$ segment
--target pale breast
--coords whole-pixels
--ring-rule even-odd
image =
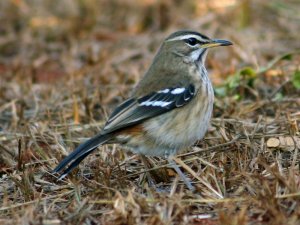
[[[214,99],[213,88],[210,81],[207,76],[207,73],[203,74],[204,71],[201,71],[202,77],[198,77],[198,90],[197,94],[191,102],[185,106],[149,120],[145,123],[144,127],[146,130],[146,136],[155,142],[157,146],[161,148],[161,150],[156,150],[158,155],[165,155],[163,148],[172,151],[176,152],[183,148],[191,145],[198,140],[203,138],[208,128],[213,108],[213,101]]]

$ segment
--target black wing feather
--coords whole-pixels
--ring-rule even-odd
[[[188,97],[186,101],[184,97],[185,96],[181,96],[176,100],[175,105],[177,107],[181,107],[186,103],[189,98]]]

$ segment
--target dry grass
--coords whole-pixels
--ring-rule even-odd
[[[73,1],[64,0],[60,1],[11,0],[0,2],[0,200],[0,224],[209,224],[300,224],[300,152],[299,123],[300,119],[299,76],[300,56],[298,1],[261,1],[255,0],[233,1],[173,1],[107,1],[103,0]],[[234,47],[211,50],[207,65],[216,88],[216,98],[212,126],[205,139],[179,156],[177,161],[191,179],[197,189],[195,193],[190,193],[162,158],[149,158],[154,167],[151,172],[158,182],[162,192],[157,192],[148,186],[144,168],[138,156],[123,151],[122,146],[114,145],[100,147],[98,151],[89,157],[64,181],[57,181],[50,173],[51,169],[80,142],[98,132],[113,108],[128,96],[133,86],[143,75],[163,38],[171,32],[181,28],[195,29],[213,37],[225,38],[235,42]]]

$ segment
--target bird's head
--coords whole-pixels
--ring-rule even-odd
[[[226,40],[216,39],[211,39],[204,35],[194,31],[178,31],[173,33],[165,39],[164,43],[161,50],[166,51],[173,53],[178,56],[184,57],[184,60],[189,62],[204,63],[206,57],[207,49],[212,47],[232,45],[232,42]]]

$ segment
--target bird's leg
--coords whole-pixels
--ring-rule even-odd
[[[195,191],[195,187],[192,185],[188,179],[180,169],[174,160],[173,161],[174,156],[168,156],[167,158],[169,163],[175,170],[178,174],[182,180],[191,191]]]
[[[141,159],[146,169],[150,169],[151,167],[150,163],[144,155],[140,155],[140,159]],[[149,172],[147,170],[146,174],[148,182],[149,185],[152,186],[156,187],[155,183],[151,176]]]
[[[154,186],[157,190],[156,185],[157,183],[164,182],[169,182],[166,170],[164,168],[160,168],[160,169],[149,171],[146,172],[146,174],[148,181],[149,185],[153,187]],[[139,156],[145,167],[145,168],[149,170],[156,166],[155,165],[150,161],[149,160],[146,156],[142,155]]]

